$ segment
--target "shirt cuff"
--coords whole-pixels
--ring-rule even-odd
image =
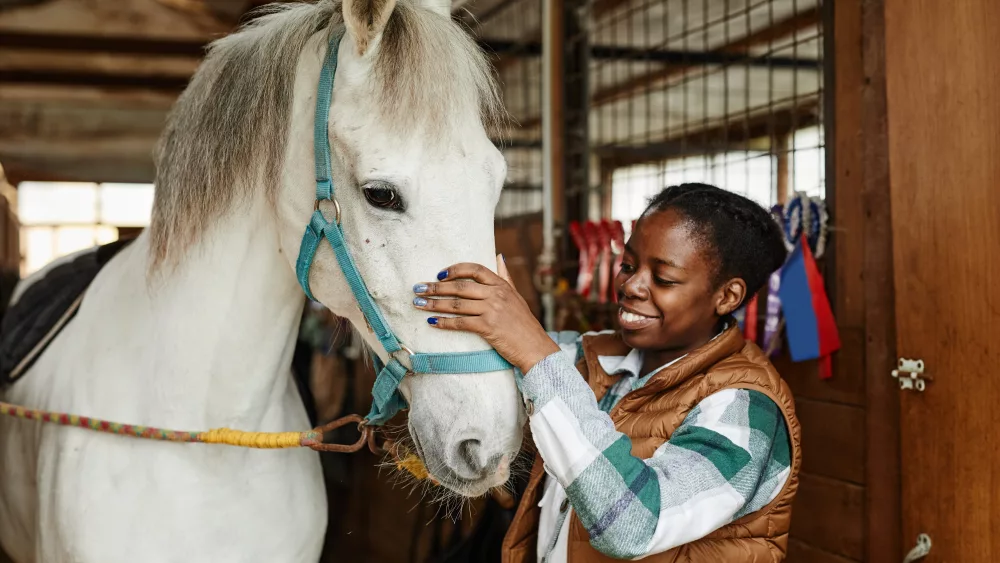
[[[591,390],[574,364],[575,355],[565,350],[560,352],[555,352],[540,361],[524,376],[521,382],[521,387],[529,417],[539,410],[555,396],[563,396],[574,395],[579,393],[592,394]]]

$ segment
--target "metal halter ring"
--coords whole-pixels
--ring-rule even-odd
[[[392,355],[398,354],[400,352],[405,352],[409,358],[415,355],[413,351],[403,344],[399,342],[400,349]],[[412,369],[412,365],[409,365],[406,375],[409,376],[415,375]],[[403,364],[405,366],[407,365]]]
[[[335,196],[328,199],[332,201],[335,207],[335,221],[337,225],[341,225],[341,208],[338,201]],[[314,203],[314,211],[319,211],[320,209],[321,199],[316,199]]]

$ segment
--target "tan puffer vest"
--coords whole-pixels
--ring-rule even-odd
[[[617,428],[633,440],[632,454],[645,459],[667,440],[695,405],[713,393],[728,388],[759,390],[776,402],[785,416],[791,441],[791,474],[784,488],[770,504],[696,541],[643,559],[651,563],[749,563],[778,562],[784,560],[793,498],[797,489],[800,464],[800,430],[790,390],[755,343],[746,343],[735,324],[713,341],[657,374],[642,387],[626,395],[609,413]],[[540,498],[544,473],[540,456],[536,456],[529,483],[503,543],[503,563],[535,563]],[[584,357],[577,366],[599,399],[617,378],[604,373],[597,356],[622,356],[629,350],[616,333],[583,337]],[[574,512],[569,523],[568,563],[615,562],[590,546],[587,532]]]

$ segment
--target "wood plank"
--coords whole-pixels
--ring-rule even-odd
[[[802,430],[803,472],[863,485],[865,478],[865,443],[863,439],[865,428],[865,409],[861,407],[806,399],[796,398],[796,411]]]
[[[996,429],[996,405],[1000,392],[1000,379],[995,374],[1000,358],[1000,262],[994,257],[1000,245],[1000,140],[1000,72],[994,56],[1000,17],[1000,4],[994,0],[968,0],[948,4],[927,0],[885,0],[885,64],[897,347],[899,357],[923,359],[926,371],[935,378],[923,393],[901,392],[901,432],[903,540],[907,549],[921,532],[933,539],[932,561],[994,561],[1000,548],[1000,436]]]
[[[891,212],[890,203],[885,79],[884,0],[846,0],[836,5],[839,44],[861,41],[863,76],[860,83],[863,160],[862,165],[862,199],[865,213],[863,254],[865,339],[864,363],[867,414],[866,431],[867,537],[866,560],[871,561],[901,561],[904,550],[901,541],[901,479],[899,405],[899,391],[895,381],[885,375],[894,367],[896,354]],[[860,6],[860,31],[856,17]]]
[[[51,0],[37,5],[12,8],[0,12],[0,37],[8,33],[25,32],[40,34],[56,34],[141,37],[155,39],[187,39],[205,42],[232,29],[232,25],[223,23],[210,15],[183,13],[157,2],[146,0],[91,0],[84,2],[77,0]]]
[[[42,49],[25,49],[5,48],[0,51],[0,71],[37,71],[89,73],[103,75],[120,75],[143,76],[152,78],[169,77],[181,79],[186,82],[194,73],[201,61],[195,57],[158,57],[154,59],[146,56],[109,53],[65,52],[54,52]]]
[[[188,79],[184,77],[174,77],[143,73],[121,74],[111,74],[71,70],[61,71],[21,69],[19,70],[0,70],[0,84],[17,84],[56,85],[69,87],[78,86],[86,86],[110,89],[143,90],[152,90],[181,93],[188,84]]]
[[[823,550],[810,545],[804,542],[793,539],[789,539],[787,557],[784,563],[854,563],[856,560],[846,558]]]
[[[832,235],[834,263],[833,309],[840,327],[863,327],[865,306],[863,265],[865,238],[865,213],[863,196],[863,141],[861,95],[864,79],[861,51],[861,13],[859,0],[848,0],[834,5],[834,121],[834,206],[831,210],[833,231]]]
[[[542,312],[539,294],[534,284],[534,275],[538,257],[542,249],[542,229],[540,216],[534,216],[529,219],[521,220],[504,220],[499,222],[495,230],[496,250],[503,255],[515,287],[528,304],[535,316],[540,318]]]
[[[794,503],[791,525],[791,537],[825,551],[851,559],[862,561],[864,553],[864,487],[832,479],[801,473],[799,487]]]
[[[819,378],[816,361],[792,362],[788,356],[786,348],[773,362],[778,372],[789,385],[797,398],[810,399],[864,406],[865,400],[864,332],[856,328],[842,327],[840,333],[843,348],[833,355],[834,376],[826,380]]]
[[[78,181],[143,183],[152,182],[155,176],[152,153],[156,137],[130,137],[121,136],[110,139],[95,139],[86,143],[77,140],[58,142],[39,140],[0,139],[0,155],[12,180],[17,182],[29,180],[52,181]]]
[[[773,136],[784,136],[792,132],[793,128],[805,128],[819,123],[821,110],[818,99],[800,99],[798,107],[766,111],[734,123],[713,124],[706,128],[695,128],[672,137],[656,140],[649,145],[637,147],[600,147],[595,151],[603,157],[613,161],[619,167],[663,161],[672,158],[725,150],[768,150],[770,146],[751,142],[757,140],[768,140]]]

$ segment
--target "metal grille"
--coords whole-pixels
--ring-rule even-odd
[[[503,90],[505,105],[512,119],[512,126],[503,131],[496,132],[496,143],[504,154],[508,167],[507,183],[498,204],[496,215],[500,219],[521,216],[539,212],[542,208],[542,144],[540,127],[529,123],[540,116],[542,89],[541,28],[541,0],[480,0],[469,6],[456,17],[468,25],[487,51],[494,55],[494,65]]]
[[[589,29],[565,29],[567,44],[585,44],[588,62],[587,77],[576,76],[571,48],[566,46],[561,77],[567,85],[584,84],[589,97],[566,105],[567,137],[583,135],[592,152],[589,166],[569,155],[565,173],[567,203],[572,207],[578,201],[590,218],[611,217],[629,222],[639,213],[647,197],[665,185],[685,181],[709,182],[745,195],[765,205],[784,201],[788,194],[799,190],[814,195],[825,195],[825,133],[823,119],[823,0],[595,0],[589,4]],[[511,173],[496,214],[501,218],[541,211],[542,156],[541,141],[542,70],[540,0],[483,0],[461,16],[489,50],[497,54],[496,66],[514,125],[500,136]],[[586,118],[574,120],[573,106],[585,106]],[[581,120],[587,130],[579,132]]]
[[[599,167],[601,215],[621,220],[628,227],[645,206],[646,199],[664,186],[684,182],[707,182],[747,196],[766,206],[784,201],[795,190],[818,196],[825,193],[825,149],[823,119],[823,24],[821,0],[597,0],[592,4],[590,127],[592,151]]]

